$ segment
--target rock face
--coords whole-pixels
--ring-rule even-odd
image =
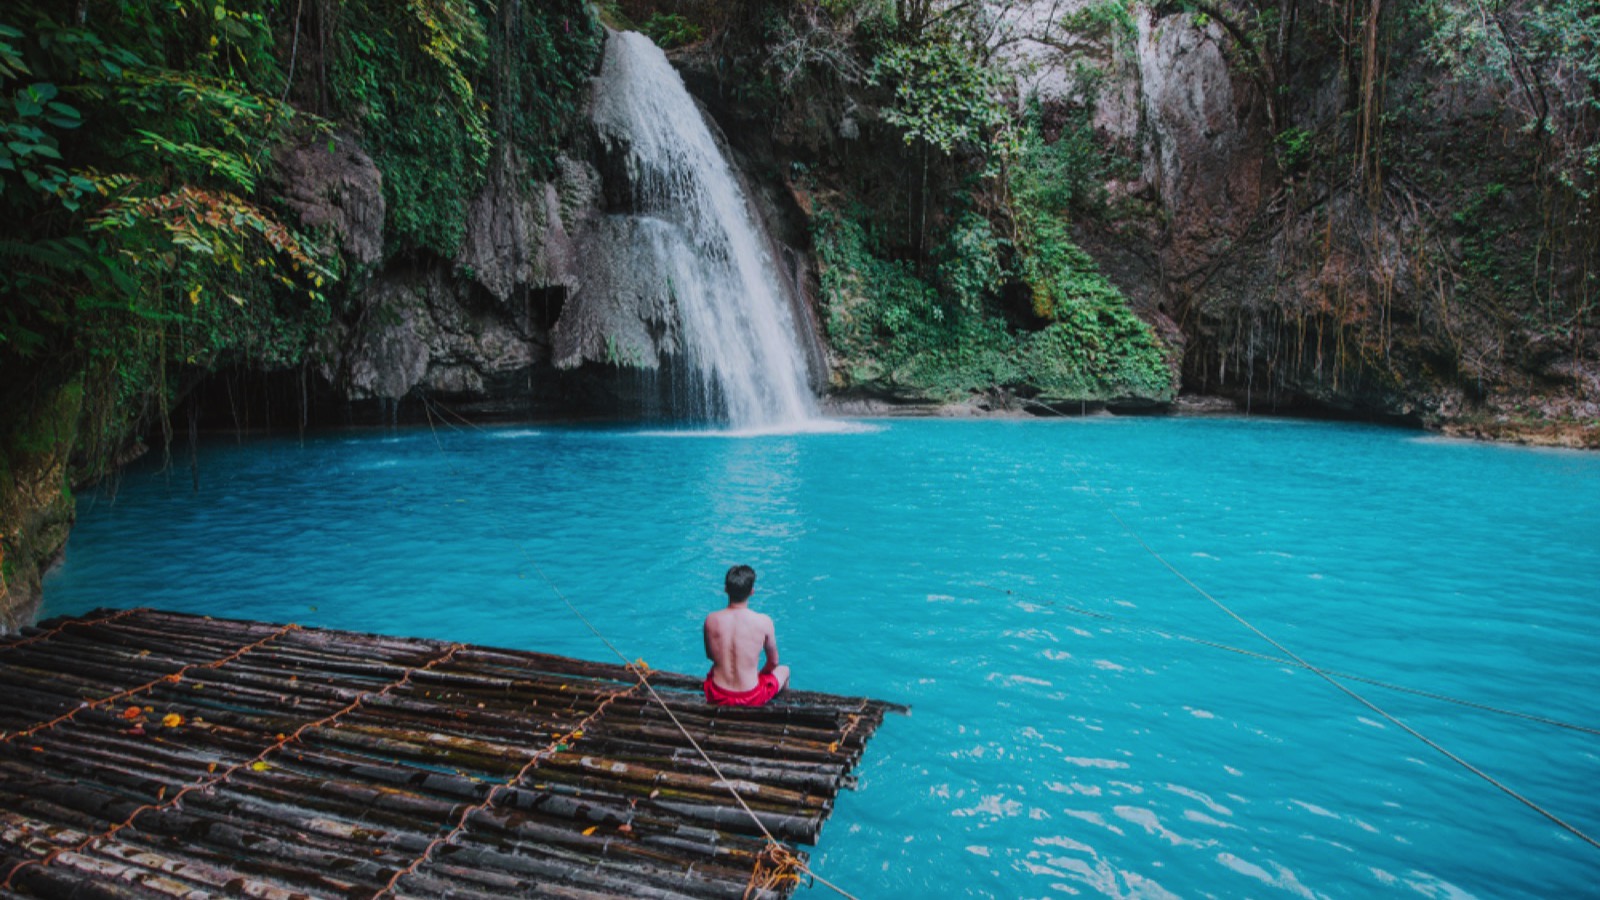
[[[1061,105],[1094,101],[1093,122],[1105,146],[1137,163],[1108,184],[1110,216],[1077,223],[1075,237],[1170,346],[1181,348],[1184,390],[1221,394],[1254,411],[1299,408],[1393,418],[1501,434],[1511,413],[1594,420],[1600,416],[1600,368],[1593,329],[1542,327],[1538,286],[1570,284],[1593,258],[1567,249],[1566,263],[1529,275],[1527,260],[1550,259],[1541,220],[1559,220],[1528,173],[1534,138],[1503,114],[1507,101],[1488,86],[1447,82],[1412,45],[1396,45],[1386,80],[1389,101],[1364,97],[1341,55],[1305,25],[1275,88],[1241,58],[1237,37],[1215,17],[1161,12],[1158,5],[1135,5],[1130,29],[1102,48],[1098,62],[1109,76],[1090,95],[1056,54],[1061,44],[1019,42],[1023,87]],[[432,396],[504,413],[636,411],[675,391],[659,364],[686,347],[671,290],[638,255],[640,222],[621,223],[610,215],[629,202],[625,157],[592,132],[549,183],[534,183],[513,149],[497,149],[455,260],[404,257],[384,262],[382,182],[371,161],[348,134],[280,154],[287,200],[308,228],[323,227],[363,267],[351,308],[330,337],[326,375],[336,392],[359,403]],[[735,139],[729,149],[792,304],[814,386],[826,383],[826,356],[815,321],[815,274],[791,157],[825,145],[832,156],[862,154],[875,111],[822,98],[772,129],[736,106],[707,50],[677,60],[689,86]],[[1020,30],[1041,29],[1066,5],[1042,2],[1015,8]],[[1356,139],[1368,103],[1407,139]]]
[[[1531,415],[1529,439],[1539,439],[1541,417],[1595,421],[1600,415],[1600,359],[1592,329],[1566,330],[1559,310],[1583,302],[1582,271],[1594,267],[1594,242],[1549,227],[1567,213],[1539,187],[1537,138],[1506,113],[1515,103],[1490,84],[1454,82],[1430,65],[1403,21],[1384,19],[1396,42],[1381,89],[1368,95],[1331,42],[1326,21],[1301,21],[1299,33],[1280,31],[1282,71],[1253,71],[1220,20],[1138,5],[1133,53],[1108,49],[1099,61],[1110,76],[1097,93],[1094,121],[1104,143],[1139,161],[1139,178],[1110,183],[1112,218],[1081,224],[1079,239],[1150,320],[1166,313],[1182,330],[1184,389],[1219,393],[1257,411],[1300,408],[1391,418],[1479,433],[1515,432],[1508,421]],[[1047,58],[1032,83],[1057,103],[1083,100],[1063,63]],[[1035,25],[1058,5],[1032,4]],[[1244,4],[1219,4],[1219,14],[1237,15]],[[1600,426],[1585,441],[1600,444]]]
[[[563,379],[551,364],[549,333],[570,294],[585,283],[579,269],[582,257],[569,231],[569,222],[581,225],[596,214],[598,175],[588,164],[563,159],[555,182],[533,182],[516,151],[503,148],[492,161],[485,186],[472,203],[460,254],[452,261],[425,256],[394,258],[367,275],[351,299],[352,307],[325,338],[321,376],[338,397],[360,409],[396,410],[402,402],[426,398],[449,403],[452,410],[490,416],[509,416],[570,411],[555,383]],[[410,409],[407,418],[421,417],[427,410]]]
[[[298,217],[300,225],[309,231],[330,230],[347,259],[361,266],[372,266],[383,258],[383,231],[385,212],[381,173],[353,136],[341,131],[325,142],[312,140],[295,144],[279,151],[275,157],[285,202]]]
[[[1149,136],[1143,168],[1170,217],[1168,255],[1178,259],[1206,259],[1224,251],[1243,234],[1239,210],[1257,210],[1260,205],[1269,157],[1260,137],[1259,114],[1243,85],[1238,85],[1219,47],[1223,37],[1217,24],[1202,28],[1176,26],[1146,13],[1138,18],[1137,89],[1144,122],[1124,122],[1122,128],[1142,126]]]
[[[470,204],[462,246],[450,261],[414,252],[384,257],[382,183],[370,161],[346,136],[336,138],[333,152],[323,145],[296,146],[281,154],[279,169],[285,195],[306,229],[326,233],[365,268],[353,274],[349,305],[324,339],[320,373],[334,404],[416,419],[420,399],[447,401],[452,409],[490,415],[636,415],[724,403],[733,391],[707,381],[700,358],[712,355],[700,333],[685,327],[683,307],[717,291],[701,271],[667,271],[657,245],[674,222],[696,241],[698,213],[669,213],[660,185],[646,186],[628,137],[598,124],[576,149],[582,158],[561,158],[553,181],[537,183],[514,147],[497,147],[482,189]],[[745,182],[749,222],[758,223],[757,252],[741,244],[685,247],[672,258],[744,259],[765,253],[803,346],[798,405],[810,400],[806,380],[820,384],[824,357],[808,298],[809,268],[806,255],[759,227],[774,210],[767,187]],[[763,337],[735,343],[759,346]]]
[[[7,448],[10,464],[0,475],[0,521],[6,528],[0,535],[0,634],[10,633],[32,621],[41,599],[42,573],[60,557],[76,515],[72,492],[67,488],[69,453],[74,444],[82,405],[82,381],[62,385],[37,400],[27,435],[12,434],[13,446]]]

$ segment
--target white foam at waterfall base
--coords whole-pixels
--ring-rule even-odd
[[[756,230],[747,201],[700,112],[661,50],[639,33],[610,34],[596,93],[594,120],[603,140],[627,151],[626,166],[633,190],[637,236],[670,293],[678,317],[677,350],[698,378],[697,407],[690,415],[722,420],[733,432],[815,431],[818,418],[793,317],[770,256]]]

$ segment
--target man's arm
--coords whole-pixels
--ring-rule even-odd
[[[709,615],[703,623],[702,632],[704,651],[707,659],[715,662],[715,658],[712,653],[710,630],[710,620]]]
[[[779,666],[779,656],[774,629],[769,618],[766,623],[763,648],[767,660],[761,671],[764,674],[773,672]]]

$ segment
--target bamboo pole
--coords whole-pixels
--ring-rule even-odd
[[[378,891],[409,858],[428,861],[400,880],[397,895],[490,897],[530,886],[571,890],[571,896],[733,896],[742,894],[764,845],[747,813],[731,802],[731,786],[772,833],[790,841],[813,841],[870,736],[892,704],[788,692],[779,703],[753,710],[715,708],[702,702],[698,678],[652,671],[650,681],[723,771],[719,780],[651,698],[616,692],[638,680],[631,668],[516,651],[464,647],[432,669],[420,670],[454,645],[159,613],[137,613],[112,622],[66,628],[0,656],[0,688],[18,700],[0,722],[49,721],[83,703],[155,682],[124,704],[83,709],[55,726],[0,745],[0,852],[19,860],[81,845],[93,850],[61,853],[29,881],[46,893],[88,880],[146,896],[246,895],[285,900],[292,894]],[[143,735],[130,734],[120,712],[130,706],[151,707]],[[523,769],[539,753],[524,782],[500,789],[491,807],[479,808],[492,786]],[[263,757],[264,751],[338,709],[346,712]],[[182,727],[158,730],[150,723],[169,710],[184,717]],[[430,852],[429,843],[449,832],[451,841]],[[87,836],[114,833],[113,838],[86,844]],[[263,770],[237,767],[261,757]]]

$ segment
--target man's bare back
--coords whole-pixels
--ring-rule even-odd
[[[753,590],[754,572],[745,566],[737,566],[730,570],[727,581],[729,600],[728,607],[710,613],[703,623],[704,652],[713,665],[707,677],[706,689],[708,701],[758,706],[788,685],[790,667],[780,665],[774,626],[771,617],[748,608],[749,592]],[[772,685],[763,675],[771,675],[776,684]]]

